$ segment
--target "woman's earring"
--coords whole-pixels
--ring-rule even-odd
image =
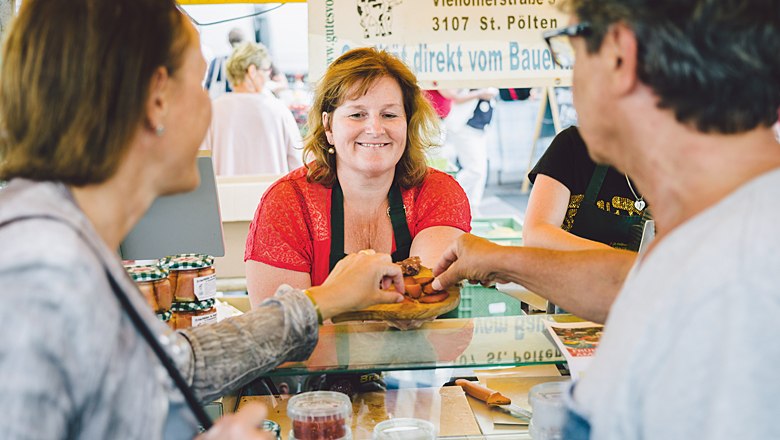
[[[155,127],[155,134],[159,137],[160,137],[164,134],[165,130],[165,129],[164,125],[160,124]]]
[[[332,155],[333,154],[335,154],[335,150],[334,147],[329,147],[331,148],[328,148],[327,152]]]

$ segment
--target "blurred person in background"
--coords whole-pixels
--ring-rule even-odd
[[[227,75],[226,65],[229,55],[222,55],[211,59],[208,66],[204,82],[205,88],[209,91],[209,95],[213,100],[225,93],[231,92],[232,88]],[[244,33],[240,28],[232,28],[228,34],[228,41],[232,50],[246,40]]]
[[[216,98],[213,102],[213,111],[211,123],[202,147],[211,150],[216,174],[222,176],[269,174],[285,174],[303,165],[301,135],[291,112],[279,99],[265,89],[271,67],[271,60],[264,45],[245,41],[236,47],[227,62],[227,75],[235,91]]]
[[[446,137],[444,141],[444,156],[459,168],[456,178],[466,193],[471,207],[472,216],[477,216],[480,204],[482,200],[488,176],[488,161],[486,128],[491,122],[494,108],[492,102],[498,94],[498,89],[492,88],[461,90],[454,94],[450,93],[452,104],[449,114],[444,121],[446,126]]]

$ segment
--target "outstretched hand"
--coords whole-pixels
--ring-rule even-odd
[[[499,260],[502,247],[487,240],[470,234],[463,234],[445,251],[442,257],[433,270],[435,278],[432,287],[437,290],[443,290],[464,279],[487,286],[503,281],[493,262]]]
[[[335,315],[349,311],[364,309],[376,304],[396,303],[403,301],[403,276],[400,267],[392,262],[390,255],[376,253],[372,250],[366,250],[349,255],[339,262],[322,285],[308,289],[319,305],[323,319],[328,319]],[[395,290],[388,290],[392,284]]]
[[[198,436],[195,440],[272,440],[276,437],[268,432],[263,432],[259,428],[267,416],[267,411],[266,406],[260,403],[254,402],[244,406],[236,413],[225,415],[216,422],[213,427],[206,432]]]

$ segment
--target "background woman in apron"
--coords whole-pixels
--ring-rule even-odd
[[[634,188],[628,176],[611,167],[594,163],[589,156],[585,145],[576,126],[572,126],[559,133],[536,165],[529,174],[529,178],[534,184],[527,208],[523,231],[524,245],[561,250],[607,249],[612,248],[637,251],[641,242],[644,219],[649,215],[646,203],[641,195]],[[548,313],[561,312],[552,303],[548,303]]]
[[[628,176],[611,167],[596,164],[589,157],[584,143],[576,127],[572,126],[559,133],[542,157],[529,174],[529,178],[534,184],[529,201],[524,224],[524,245],[562,250],[580,250],[612,247],[619,249],[638,250],[642,226],[647,209],[644,199],[634,188]]]

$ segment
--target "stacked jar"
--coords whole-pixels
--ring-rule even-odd
[[[173,294],[167,271],[156,264],[147,264],[145,265],[126,265],[125,269],[134,281],[143,295],[147,302],[160,320],[170,324],[172,302],[173,298]]]
[[[217,319],[214,296],[216,296],[216,276],[213,266],[214,258],[210,256],[201,254],[180,254],[164,258],[161,262],[162,267],[167,270],[174,301],[171,308],[173,315],[171,319],[173,329],[180,329],[215,323]]]

